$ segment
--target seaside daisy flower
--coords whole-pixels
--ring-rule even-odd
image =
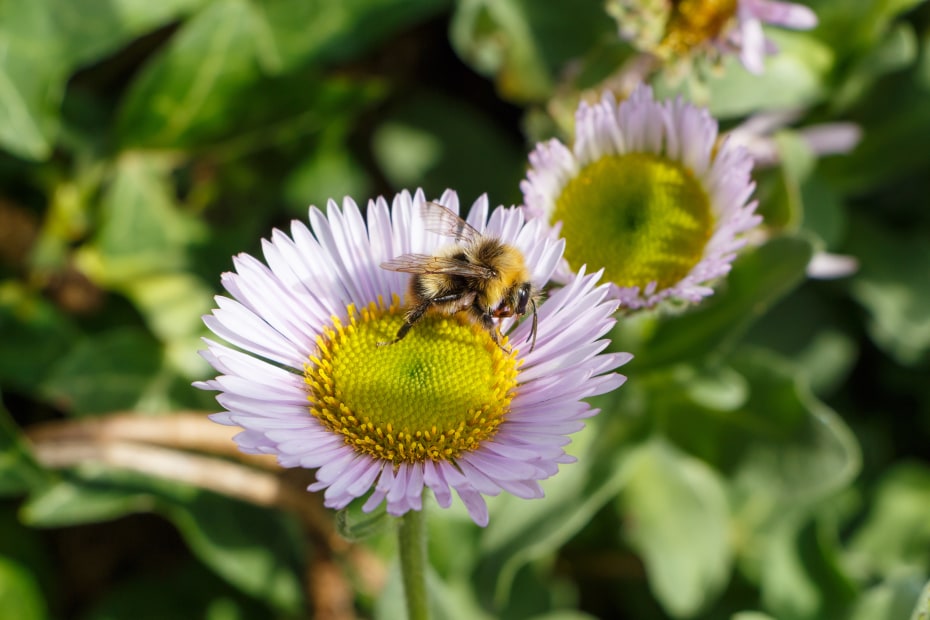
[[[799,30],[814,28],[817,24],[816,15],[811,9],[800,4],[770,0],[609,0],[607,10],[618,22],[620,35],[642,51],[650,53],[667,62],[685,62],[695,57],[704,56],[717,63],[724,55],[737,54],[745,68],[754,73],[763,73],[764,56],[778,52],[775,44],[765,37],[762,26],[768,24]]]
[[[369,512],[385,501],[387,512],[397,516],[422,508],[424,489],[430,489],[441,507],[449,507],[455,490],[475,522],[484,526],[489,518],[484,498],[505,491],[526,499],[543,496],[539,481],[554,475],[560,466],[575,460],[562,449],[595,411],[581,399],[616,389],[626,379],[614,371],[631,357],[624,353],[604,353],[616,303],[609,297],[606,285],[597,286],[598,275],[580,275],[538,305],[538,336],[532,351],[528,341],[533,320],[501,319],[502,344],[495,343],[487,330],[463,312],[452,314],[427,313],[402,340],[388,345],[404,321],[403,298],[411,275],[381,268],[382,263],[409,253],[431,254],[451,241],[430,230],[421,217],[425,196],[403,192],[390,205],[382,198],[369,202],[365,219],[352,199],[329,203],[326,212],[310,208],[309,226],[294,220],[289,235],[276,229],[263,244],[264,261],[242,253],[233,259],[235,272],[223,274],[222,282],[229,295],[216,297],[217,308],[203,320],[224,343],[208,340],[204,356],[220,375],[197,386],[219,392],[216,398],[225,411],[211,416],[214,421],[244,429],[234,438],[243,452],[276,455],[282,466],[317,469],[310,491],[324,491],[325,505],[336,510],[367,495],[363,509]],[[560,259],[564,243],[553,238],[542,221],[525,221],[522,209],[499,207],[490,213],[484,196],[475,202],[466,218],[471,226],[520,250],[525,258],[535,287],[544,287]],[[458,214],[458,196],[447,191],[438,202]]]
[[[538,145],[529,156],[531,167],[521,187],[529,213],[561,226],[560,233],[566,240],[565,258],[570,270],[585,264],[593,268],[603,268],[621,305],[631,309],[653,306],[666,299],[696,302],[713,293],[712,283],[729,272],[736,251],[746,243],[745,234],[762,220],[754,212],[757,203],[749,200],[755,187],[750,175],[753,161],[745,150],[718,139],[718,125],[706,110],[679,99],[660,103],[654,100],[651,88],[640,85],[627,100],[617,105],[610,92],[594,105],[581,103],[576,115],[574,146],[570,149],[556,139]]]

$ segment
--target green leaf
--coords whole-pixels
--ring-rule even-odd
[[[55,528],[113,520],[128,514],[153,511],[157,505],[151,489],[140,483],[131,475],[121,478],[108,472],[104,466],[96,463],[85,463],[76,474],[65,472],[57,479],[35,490],[23,505],[20,514],[24,522],[34,527]]]
[[[169,518],[181,533],[194,553],[217,574],[249,595],[268,602],[276,608],[295,614],[302,609],[303,537],[291,519],[282,514],[198,489],[191,486],[123,470],[114,469],[98,463],[86,463],[75,469],[64,473],[62,479],[28,500],[21,512],[23,520],[34,526],[51,527],[114,519],[133,512],[157,512]]]
[[[141,275],[182,268],[184,256],[180,249],[203,239],[208,234],[203,223],[181,211],[175,200],[176,189],[171,179],[172,163],[170,158],[150,153],[126,153],[118,159],[101,203],[99,224],[94,241],[101,262],[96,279],[107,285],[130,281]]]
[[[915,605],[920,606],[920,595],[925,583],[925,578],[922,572],[903,571],[896,574],[864,591],[861,595],[849,617],[852,620],[895,620],[908,618],[912,611],[916,614]]]
[[[836,534],[827,528],[808,521],[801,512],[789,509],[777,527],[766,531],[766,536],[759,541],[765,550],[762,568],[762,599],[777,618],[815,620],[846,617],[855,595],[855,587],[843,570],[837,551],[839,545]]]
[[[44,620],[49,617],[43,594],[36,580],[27,567],[6,557],[0,556],[0,615],[7,618],[15,618],[19,620]]]
[[[750,386],[750,396],[743,411],[746,425],[758,432],[756,439],[747,444],[737,481],[745,491],[747,501],[754,501],[758,511],[761,498],[756,491],[764,487],[776,514],[789,503],[805,506],[812,505],[837,492],[850,483],[859,471],[861,456],[855,437],[840,417],[831,409],[812,395],[794,366],[766,352],[748,349],[734,358],[734,369],[744,376]]]
[[[930,469],[920,463],[897,464],[883,475],[865,521],[853,536],[850,545],[850,558],[862,573],[869,576],[880,575],[888,577],[903,569],[927,569],[926,560],[930,547],[930,522],[927,518],[927,513],[930,508]]]
[[[41,2],[5,2],[0,5],[0,49],[5,50],[0,56],[0,144],[14,154],[27,159],[46,159],[50,154],[53,139],[58,127],[58,107],[64,91],[67,64],[54,44],[56,33],[46,9]],[[52,45],[38,45],[38,41],[48,42]]]
[[[267,601],[277,608],[296,614],[303,608],[302,576],[305,559],[301,533],[292,520],[268,510],[209,493],[199,493],[190,501],[175,504],[167,509],[167,513],[198,557],[218,574],[248,594]]]
[[[163,620],[169,618],[200,618],[204,620],[240,620],[270,618],[275,617],[267,607],[237,591],[206,570],[202,565],[190,561],[169,571],[151,571],[140,577],[121,579],[116,583],[110,584],[107,590],[81,618],[85,620],[115,620],[125,618],[136,620]]]
[[[347,507],[336,512],[335,521],[336,529],[341,536],[351,542],[359,542],[377,534],[381,534],[396,523],[387,513],[385,503],[380,504],[373,512],[365,513],[360,509],[364,502],[358,500],[353,502]]]
[[[247,140],[267,147],[268,138],[292,141],[303,132],[317,131],[369,102],[371,97],[360,97],[357,89],[335,102],[345,83],[361,81],[335,78],[326,80],[301,67],[327,53],[338,56],[364,47],[390,30],[430,14],[442,3],[432,0],[402,3],[397,0],[337,2],[278,0],[258,4],[242,0],[216,0],[188,20],[161,52],[149,61],[126,95],[120,110],[117,129],[122,145],[172,149],[208,143],[244,133]],[[244,148],[241,142],[225,145],[234,157]]]
[[[765,613],[757,611],[743,611],[735,614],[731,617],[731,620],[776,620],[775,618]]]
[[[903,365],[915,365],[926,359],[930,343],[930,315],[926,311],[930,301],[930,289],[927,285],[927,275],[930,271],[930,248],[927,244],[925,234],[920,232],[887,230],[876,221],[863,218],[854,223],[849,242],[850,249],[860,259],[861,267],[851,286],[852,295],[871,315],[867,325],[872,341]]]
[[[930,619],[930,581],[924,587],[919,596],[911,616],[909,620],[926,620]]]
[[[12,282],[0,284],[0,385],[10,386],[27,394],[34,393],[51,368],[79,336],[79,332],[72,322],[51,303],[37,294]]]
[[[420,92],[403,101],[377,130],[372,138],[372,151],[383,172],[394,187],[423,187],[428,196],[438,196],[447,188],[455,188],[462,202],[468,204],[481,194],[487,193],[493,205],[519,203],[518,183],[524,172],[525,154],[502,135],[504,131],[489,118],[461,102],[434,93]]]
[[[15,495],[24,493],[39,485],[44,479],[44,474],[28,450],[27,444],[20,430],[0,401],[0,496]]]
[[[77,415],[84,415],[125,410],[143,406],[149,388],[158,388],[154,384],[158,379],[157,375],[162,363],[162,352],[158,343],[142,331],[132,328],[117,328],[80,342],[54,366],[50,375],[43,383],[42,390],[43,394],[61,408]]]
[[[343,60],[368,50],[391,34],[438,13],[449,6],[450,0],[344,0],[340,3],[321,0],[274,0],[254,4],[255,31],[258,38],[256,46],[264,69],[271,73],[285,72],[309,61],[328,61]]]
[[[176,147],[193,131],[210,132],[212,125],[223,121],[226,106],[238,95],[240,90],[259,76],[256,46],[260,40],[253,23],[253,12],[247,0],[216,0],[192,16],[174,36],[167,47],[147,64],[141,75],[135,80],[122,105],[117,129],[124,145]]]
[[[298,163],[285,182],[285,196],[288,202],[289,212],[300,218],[306,218],[308,205],[324,206],[330,198],[339,202],[342,197],[350,196],[359,202],[363,197],[372,195],[372,182],[361,163],[351,152],[348,142],[351,129],[348,122],[344,123],[332,122],[322,133],[319,146],[307,157]]]
[[[119,288],[144,316],[150,329],[161,340],[165,342],[179,340],[189,336],[202,334],[203,330],[201,317],[213,308],[213,290],[198,277],[188,273],[164,273],[142,277],[126,283]]]
[[[835,60],[833,51],[809,34],[796,32],[770,30],[765,34],[775,42],[779,49],[779,54],[767,58],[764,75],[755,75],[743,68],[735,57],[729,59],[720,77],[711,77],[708,81],[710,96],[709,109],[716,118],[732,118],[760,112],[807,107],[823,99],[827,92],[825,88],[826,76],[833,68]]]
[[[859,50],[867,50],[879,44],[898,16],[921,4],[925,0],[846,0],[842,2],[835,2],[831,0],[810,0],[809,4],[817,14],[819,22],[817,33],[820,38],[833,48],[844,54],[850,54]]]
[[[813,170],[816,163],[816,157],[807,142],[798,133],[790,131],[779,131],[774,137],[781,164],[779,168],[781,186],[778,195],[762,204],[766,224],[777,229],[785,229],[796,232],[804,218],[804,206],[802,186]],[[782,207],[778,213],[773,213],[772,205]]]
[[[551,555],[585,526],[594,515],[618,493],[628,477],[622,454],[618,453],[609,433],[598,434],[596,426],[592,424],[573,436],[567,451],[576,456],[585,455],[578,462],[566,467],[555,476],[541,483],[546,495],[538,500],[528,501],[506,494],[489,499],[490,519],[488,527],[480,533],[480,563],[474,572],[479,584],[479,591],[493,593],[495,605],[503,609],[510,597],[513,584],[519,570],[529,562]]]
[[[138,35],[178,17],[204,0],[175,0],[153,3],[142,0],[32,0],[28,2],[6,2],[0,5],[0,47],[5,51],[0,57],[0,143],[16,155],[31,159],[46,159],[50,154],[59,128],[59,108],[69,74],[75,69],[109,54]]]
[[[633,363],[639,372],[668,364],[709,357],[725,352],[748,327],[755,320],[804,279],[806,267],[813,253],[812,242],[796,237],[783,236],[774,238],[762,246],[737,259],[730,274],[714,295],[683,316],[674,316],[662,321],[637,353]]]
[[[609,18],[600,1],[586,0],[572,3],[571,19],[566,19],[565,5],[557,0],[465,0],[458,3],[451,25],[451,40],[459,55],[481,73],[495,77],[498,91],[505,99],[521,102],[541,101],[551,95],[559,75],[569,61],[582,56],[599,37],[616,37],[616,24]]]
[[[629,480],[620,497],[627,524],[626,537],[643,558],[651,588],[669,614],[676,617],[692,616],[717,598],[729,580],[732,561],[730,513],[724,483],[718,474],[703,462],[681,452],[662,439],[655,439],[635,449],[628,461]]]

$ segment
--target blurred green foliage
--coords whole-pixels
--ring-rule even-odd
[[[534,140],[570,135],[571,111],[585,89],[596,89],[632,57],[599,0],[446,0],[8,0],[0,3],[0,540],[0,616],[25,620],[194,617],[216,620],[326,615],[306,576],[331,566],[333,549],[301,529],[295,516],[195,486],[93,462],[56,470],[43,466],[25,432],[43,421],[85,419],[128,410],[142,417],[217,410],[213,397],[190,386],[210,373],[197,355],[203,323],[233,253],[259,251],[261,239],[315,205],[350,194],[357,202],[420,186],[431,196],[453,187],[467,204],[486,191],[495,205],[520,203],[519,184]],[[580,460],[544,484],[546,499],[492,498],[490,526],[477,529],[460,508],[428,513],[435,618],[893,620],[927,618],[930,571],[930,382],[930,5],[920,0],[810,0],[821,26],[809,32],[770,31],[780,50],[757,77],[730,60],[698,90],[691,82],[656,84],[661,93],[702,99],[728,129],[754,113],[792,111],[795,120],[771,137],[780,161],[755,173],[769,240],[741,256],[721,290],[705,304],[676,314],[621,317],[612,347],[635,353],[626,387],[595,400],[601,411],[569,448]],[[403,609],[388,520],[353,511],[340,515],[340,531],[379,561],[386,581],[364,586],[366,571],[345,569],[350,608],[361,617],[397,618]],[[802,129],[838,120],[859,125],[862,142],[849,154],[818,158]],[[826,250],[856,257],[859,272],[833,282],[808,278],[805,270],[813,255]]]

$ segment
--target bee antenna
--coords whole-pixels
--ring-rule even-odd
[[[537,333],[538,323],[537,308],[536,301],[535,297],[531,297],[530,301],[532,305],[533,312],[531,332],[527,340],[532,340],[531,344],[530,353],[534,350],[535,346]]]

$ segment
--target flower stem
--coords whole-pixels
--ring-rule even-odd
[[[428,620],[429,616],[426,582],[426,564],[427,560],[425,516],[423,511],[409,510],[401,519],[398,530],[398,542],[402,575],[409,620]]]

